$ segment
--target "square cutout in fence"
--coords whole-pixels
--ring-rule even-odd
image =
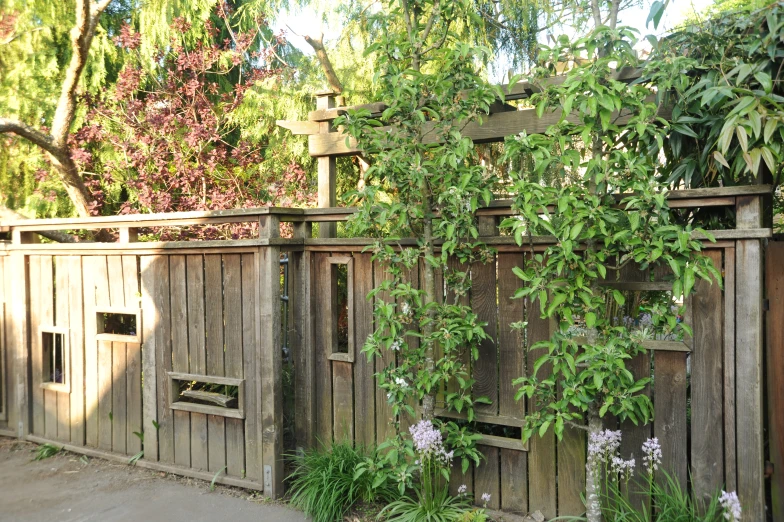
[[[236,418],[244,418],[244,380],[215,376],[208,376],[168,372],[170,383],[170,405],[172,409]]]
[[[96,310],[96,324],[97,338],[104,340],[116,340],[120,342],[138,342],[139,338],[139,315],[138,310],[130,309],[122,309],[109,308]]]
[[[70,392],[70,385],[68,377],[69,369],[68,329],[52,328],[42,328],[40,332],[41,366],[41,387],[57,391]]]
[[[329,359],[347,362],[354,362],[354,337],[353,332],[354,328],[353,285],[353,258],[348,256],[338,256],[328,258],[328,263],[330,286],[330,296],[329,301],[331,309],[331,348]]]
[[[488,446],[524,451],[528,451],[528,445],[522,443],[522,431],[524,424],[524,420],[514,417],[488,414],[476,413],[472,422],[468,422],[465,414],[443,409],[437,409],[435,415],[445,421],[452,421],[461,426],[467,426],[471,432],[481,435],[482,439],[477,443]]]

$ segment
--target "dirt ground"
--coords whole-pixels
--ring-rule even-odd
[[[304,515],[280,503],[265,501],[262,497],[237,488],[218,486],[211,492],[209,483],[69,453],[62,453],[40,461],[32,461],[36,445],[7,438],[0,438],[0,521],[83,522],[145,521],[190,522],[207,521],[306,522]]]

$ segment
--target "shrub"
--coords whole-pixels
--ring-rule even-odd
[[[378,453],[375,448],[353,447],[351,443],[336,443],[330,448],[323,446],[292,457],[296,468],[290,476],[291,504],[305,512],[315,522],[339,522],[356,502],[391,501],[398,497],[396,488],[386,476],[375,473]]]

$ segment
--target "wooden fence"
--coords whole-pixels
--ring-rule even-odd
[[[6,226],[13,239],[0,248],[0,294],[3,298],[0,388],[0,433],[42,442],[53,441],[71,450],[125,461],[143,449],[138,465],[210,480],[220,469],[219,481],[279,495],[283,491],[280,283],[280,251],[289,254],[291,320],[288,331],[295,373],[295,434],[297,447],[312,447],[317,441],[350,440],[366,444],[383,441],[391,429],[389,406],[373,375],[392,360],[389,356],[371,362],[359,351],[373,328],[373,304],[365,297],[386,275],[364,250],[368,239],[312,238],[311,223],[329,224],[346,219],[353,209],[272,209],[18,222]],[[694,339],[656,344],[629,365],[638,377],[651,375],[655,420],[648,426],[606,424],[624,430],[623,456],[639,455],[639,445],[651,435],[662,441],[665,467],[699,496],[721,488],[738,489],[749,521],[765,518],[763,419],[763,245],[772,232],[763,226],[761,207],[771,187],[754,186],[680,191],[668,195],[672,207],[726,206],[737,212],[737,229],[713,231],[717,241],[705,251],[724,274],[724,288],[700,282],[689,306]],[[506,202],[478,211],[486,241],[499,252],[492,263],[469,266],[474,287],[466,300],[487,325],[492,340],[481,344],[480,359],[473,367],[477,393],[490,397],[493,403],[479,410],[478,421],[519,429],[528,404],[514,401],[511,380],[525,373],[532,356],[525,347],[549,336],[551,326],[521,301],[509,298],[520,283],[510,270],[524,265],[529,254],[492,229],[498,218],[511,212]],[[581,432],[568,430],[560,443],[550,434],[524,445],[513,437],[486,436],[479,445],[487,460],[453,482],[492,495],[491,507],[513,512],[540,511],[548,517],[582,513],[580,494],[584,485],[585,439]],[[197,225],[258,221],[260,238],[245,240],[174,242],[135,242],[136,228]],[[120,243],[41,244],[33,242],[36,231],[120,228]],[[230,409],[186,400],[181,384],[205,382],[233,389],[237,401]],[[633,291],[667,290],[666,274],[627,269],[613,285]],[[335,269],[345,265],[348,317],[336,313]],[[107,314],[123,314],[135,329],[118,330],[107,321]],[[293,222],[294,238],[279,238],[280,221]],[[337,328],[347,328],[348,348],[335,346]],[[524,336],[510,329],[511,322],[529,321]],[[553,238],[532,238],[539,250]],[[420,270],[411,270],[408,279],[417,285]],[[767,384],[781,386],[774,370]]]

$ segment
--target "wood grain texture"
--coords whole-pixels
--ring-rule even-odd
[[[155,429],[154,421],[160,425],[160,419],[158,413],[158,401],[164,402],[164,397],[158,395],[158,373],[156,365],[156,353],[160,339],[156,338],[156,332],[162,328],[160,311],[157,307],[155,298],[157,273],[155,265],[160,262],[156,256],[140,256],[141,292],[142,346],[141,345],[142,370],[144,377],[142,393],[142,412],[144,440],[144,458],[153,461],[159,461],[159,441],[160,429]]]
[[[408,433],[411,426],[416,423],[420,415],[420,403],[416,397],[410,396],[406,404],[415,412],[412,415],[402,411],[400,415],[400,428],[402,432]],[[410,269],[403,270],[402,277],[403,284],[410,284],[412,288],[420,289],[420,280],[419,263],[418,263]],[[418,350],[420,345],[420,341],[419,337],[409,335],[404,338],[406,342],[411,350]],[[408,327],[413,331],[419,331],[418,325],[411,323]],[[399,298],[396,303],[399,311],[401,309],[403,300]],[[402,357],[399,353],[395,357]],[[422,278],[425,278],[423,273]]]
[[[298,450],[313,447],[315,443],[315,353],[313,335],[313,255],[309,252],[289,252],[290,279],[292,282],[289,302],[292,307],[293,321],[289,328],[290,342],[295,368],[295,412],[294,416],[295,428],[295,445]],[[294,237],[304,239],[312,236],[312,225],[308,223],[294,224]]]
[[[394,433],[393,427],[395,422],[392,416],[392,411],[385,394],[379,387],[380,379],[375,380],[377,389],[376,398],[376,437],[377,443],[381,443]],[[381,372],[386,368],[395,364],[395,354],[389,350],[381,349],[381,357],[375,357],[375,370],[377,374]],[[391,276],[385,266],[378,261],[374,261],[373,264],[375,288],[380,286],[384,280],[390,280]],[[388,291],[382,291],[377,294],[374,303],[374,307],[379,306],[380,302],[390,303],[391,299]]]
[[[654,389],[654,409],[655,413],[654,434],[659,440],[662,450],[662,468],[666,471],[685,488],[687,484],[687,381],[686,363],[687,354],[678,352],[657,352],[654,357],[654,374],[656,379]],[[662,476],[657,476],[657,480],[662,481]]]
[[[191,374],[206,375],[206,366],[204,300],[204,259],[202,255],[187,255],[186,260],[188,349]],[[191,459],[191,467],[201,470],[208,470],[208,445],[207,419],[205,414],[190,412]]]
[[[690,472],[693,491],[698,498],[708,498],[723,486],[724,460],[724,451],[717,451],[724,446],[723,425],[716,422],[716,418],[723,418],[723,333],[722,329],[723,297],[719,284],[699,280],[695,286],[695,292],[690,301],[692,305],[693,337],[693,348],[690,361],[691,367],[691,423],[698,428],[691,431],[691,463]],[[705,253],[720,272],[722,267],[722,252],[716,249]],[[701,426],[712,426],[712,429],[700,429]]]
[[[735,247],[724,249],[724,323],[723,327],[724,341],[724,374],[723,378],[724,422],[725,485],[728,491],[737,491],[736,418],[736,397],[735,360],[736,356],[735,337]]]
[[[375,436],[376,420],[375,416],[376,384],[374,376],[375,371],[373,361],[368,359],[361,351],[367,339],[373,332],[373,302],[366,297],[373,288],[373,271],[371,254],[359,254],[354,256],[354,285],[355,347],[357,352],[353,368],[355,393],[354,397],[355,419],[355,428],[354,439],[357,443],[367,447],[375,443]]]
[[[479,321],[487,323],[484,329],[488,337],[479,344],[479,359],[473,363],[473,377],[476,381],[473,387],[473,393],[475,397],[485,397],[490,400],[491,404],[477,404],[475,408],[477,412],[493,414],[498,412],[498,350],[496,342],[498,331],[498,301],[496,279],[496,262],[494,257],[489,263],[474,263],[471,268],[472,277],[471,300],[472,311],[478,316]]]
[[[126,391],[127,409],[126,436],[127,454],[135,455],[142,450],[142,441],[137,434],[143,434],[142,419],[142,373],[141,346],[140,342],[132,343],[128,342],[126,346]],[[124,294],[125,298],[125,307],[138,312],[140,307],[140,298],[139,266],[137,256],[122,256]],[[143,325],[136,324],[138,337],[142,333],[138,330]]]
[[[84,373],[85,365],[85,330],[82,267],[82,258],[78,256],[66,257],[65,265],[69,273],[68,290],[68,296],[70,311],[69,323],[70,327],[70,376],[72,384],[72,390],[70,396],[70,439],[72,444],[79,445],[85,445],[85,377]]]
[[[650,423],[640,423],[636,425],[628,419],[619,423],[623,435],[620,448],[620,454],[622,458],[627,459],[634,458],[638,465],[642,467],[642,444],[651,437],[652,427]],[[637,509],[650,512],[649,499],[647,495],[636,494],[635,491],[643,491],[647,488],[646,479],[643,472],[637,471],[630,481],[629,501]],[[627,368],[636,380],[650,377],[650,367],[651,363],[650,352],[641,352],[627,362]],[[641,270],[637,264],[630,264],[621,269],[619,276],[621,281],[636,283],[650,280],[649,270]],[[645,386],[641,393],[650,397],[651,393],[650,386]],[[635,292],[631,295],[640,295]]]
[[[126,375],[127,364],[126,343],[110,342],[111,351],[111,402],[112,446],[112,451],[117,453],[127,454],[127,373]]]
[[[333,414],[334,422],[334,432],[333,437],[336,442],[352,442],[354,439],[354,409],[353,364],[348,362],[332,361],[333,387],[333,400],[334,410]]]
[[[55,304],[55,326],[69,329],[65,340],[70,346],[71,338],[70,324],[69,279],[68,257],[55,256],[52,263],[55,268],[55,290],[54,294]],[[57,440],[64,442],[70,442],[70,393],[60,392],[55,392],[57,416]],[[71,387],[71,392],[77,392],[72,381],[70,354],[71,350],[67,348],[64,354],[66,358],[63,364],[64,377]]]
[[[529,511],[539,510],[547,518],[554,518],[557,512],[556,501],[556,450],[555,437],[552,430],[548,430],[542,438],[535,433],[529,444],[528,464],[529,476],[533,478],[529,482]],[[551,334],[550,320],[540,318],[540,306],[538,302],[526,302],[526,313],[528,324],[529,347],[528,360],[535,361],[542,353],[542,349],[530,350],[530,346],[539,341],[549,339]],[[545,364],[540,369],[540,376],[549,375],[552,370],[550,364]],[[534,411],[535,405],[529,400],[528,408]]]
[[[483,455],[483,459],[480,465],[474,469],[474,482],[475,502],[478,505],[484,505],[480,498],[482,494],[489,493],[491,497],[486,506],[490,509],[499,509],[501,504],[501,482],[499,466],[499,448],[481,445],[477,445],[477,449]]]
[[[99,407],[98,380],[98,344],[95,339],[96,331],[96,316],[95,309],[97,296],[96,291],[96,266],[99,259],[97,256],[87,256],[82,258],[83,270],[84,326],[84,361],[85,427],[85,442],[86,446],[98,447],[98,411]]]
[[[784,470],[784,242],[769,242],[766,251],[766,294],[769,301],[769,309],[766,315],[767,336],[766,341],[767,389],[768,406],[769,446],[770,460],[774,467],[774,473],[771,478],[771,510],[774,520],[784,520],[784,473],[777,473],[775,470]]]
[[[315,381],[316,403],[316,438],[323,444],[331,444],[333,432],[332,366],[332,362],[328,359],[331,352],[332,328],[332,304],[330,300],[331,274],[331,267],[328,262],[329,254],[319,253],[314,256],[315,270],[315,312],[314,316],[316,363]]]
[[[45,255],[41,257],[41,263],[40,308],[39,320],[41,326],[53,326],[55,322],[54,297],[55,274],[54,273],[53,256]],[[44,405],[44,435],[49,439],[54,441],[57,437],[57,392],[45,388],[43,393]]]
[[[245,400],[246,410],[250,412],[260,412],[260,385],[259,381],[260,371],[257,351],[259,332],[257,303],[259,298],[258,289],[258,266],[254,254],[242,254],[241,259],[242,323],[243,374],[245,380]],[[261,482],[262,478],[261,449],[261,443],[259,431],[260,421],[258,414],[246,416],[244,428],[245,452],[245,476],[251,480]]]
[[[28,309],[32,313],[28,285],[32,286],[31,274],[27,265],[27,260],[25,256],[18,253],[11,253],[10,262],[13,278],[5,278],[9,283],[11,294],[11,306],[6,308],[6,313],[10,320],[10,330],[11,348],[9,354],[9,375],[14,375],[9,380],[9,425],[20,438],[26,435],[32,430],[29,414],[33,400],[29,390],[35,385],[35,376],[29,377],[27,369],[31,363],[28,348],[28,339],[36,335],[33,330],[32,321],[28,319]]]
[[[225,376],[233,378],[243,378],[243,334],[242,295],[242,276],[241,255],[228,254],[223,256],[223,287],[224,291],[223,314],[225,323],[224,338],[225,345],[224,362]],[[236,477],[243,477],[245,468],[245,454],[244,421],[240,419],[225,419],[226,457],[227,474]]]
[[[224,322],[223,305],[223,278],[222,257],[218,255],[206,255],[204,261],[206,352],[207,375],[225,376],[224,363],[224,335],[223,326]],[[223,416],[209,415],[207,419],[208,433],[208,468],[212,473],[223,469],[226,465],[226,449],[225,422]]]
[[[736,353],[737,403],[743,407],[737,409],[737,466],[738,494],[744,509],[744,516],[751,520],[761,520],[765,517],[764,477],[762,372],[762,286],[763,282],[761,245],[759,240],[743,240],[736,243],[736,266],[743,268],[736,271],[736,344],[739,348]]]
[[[32,414],[31,423],[32,433],[39,436],[44,436],[44,395],[43,390],[40,386],[43,371],[41,335],[39,329],[41,322],[41,256],[31,256],[29,260],[30,280],[29,285],[30,305],[31,355],[32,375],[31,406]]]
[[[188,312],[186,270],[186,256],[171,256],[169,262],[171,309],[171,331],[172,371],[190,373],[190,367],[188,347]],[[174,437],[174,463],[181,466],[190,467],[191,463],[191,450],[190,413],[182,411],[173,411]],[[169,403],[177,399],[174,397],[170,397]]]
[[[281,291],[280,264],[280,248],[271,246],[259,248],[259,286],[261,298],[259,305],[259,322],[264,325],[259,342],[260,377],[262,390],[261,399],[261,419],[263,435],[262,442],[263,449],[262,454],[264,470],[264,494],[271,498],[282,496],[284,491],[283,446],[283,420],[282,413],[283,405],[280,295]]]
[[[523,254],[501,253],[498,256],[498,295],[499,317],[498,342],[499,358],[499,414],[522,419],[525,415],[525,400],[515,400],[516,387],[512,384],[513,380],[526,374],[526,355],[522,331],[513,329],[511,324],[524,321],[525,315],[523,299],[512,299],[520,281],[511,270],[515,267],[523,268]],[[528,513],[528,452],[505,449],[500,449],[501,509],[507,512],[518,513]]]

